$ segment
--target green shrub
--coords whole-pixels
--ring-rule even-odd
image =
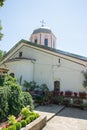
[[[7,119],[9,107],[8,109],[8,98],[7,94],[8,96],[8,92],[7,88],[3,87],[0,87],[0,121],[4,120],[2,119]]]
[[[4,82],[5,87],[9,89],[10,92],[8,96],[8,101],[9,109],[8,114],[17,116],[21,110],[21,109],[23,106],[22,100],[21,97],[22,87],[17,83],[16,79],[10,76],[7,76],[5,79],[5,84]]]
[[[62,105],[63,104],[63,100],[64,100],[63,96],[58,95],[60,96],[58,96],[58,101],[59,105]]]
[[[0,106],[0,121],[4,120],[2,119],[7,119],[7,116],[10,115],[18,115],[20,113],[21,109],[23,106],[22,98],[21,97],[22,87],[17,84],[16,79],[11,77],[12,76],[6,76],[6,77],[3,84],[5,85],[1,87],[0,88],[0,104],[3,104],[1,105]]]
[[[43,92],[48,92],[49,90],[48,86],[46,84],[42,84],[41,83],[40,88]]]
[[[30,115],[29,117],[31,121],[32,122],[35,118],[35,116],[34,115]]]
[[[4,82],[4,76],[0,75],[0,86],[3,86]]]
[[[9,86],[13,83],[17,84],[16,78],[11,77],[13,76],[7,75],[6,76],[4,82],[5,87],[6,86]]]
[[[27,124],[26,120],[22,120],[21,123],[22,127],[25,127]]]
[[[8,127],[8,130],[16,130],[16,126],[14,125],[12,125]]]
[[[9,87],[11,92],[8,100],[9,106],[9,114],[17,116],[20,112],[22,107],[23,107],[22,98],[21,100],[21,95],[22,89],[21,91],[21,86],[20,86],[16,84],[12,83]]]
[[[37,113],[34,114],[37,119],[40,115]]]
[[[15,116],[13,115],[12,115],[8,117],[8,121],[9,125],[14,125],[17,121]]]
[[[16,126],[16,130],[20,130],[22,126],[20,122],[18,122],[14,125]]]
[[[81,103],[80,108],[85,109],[86,108],[87,110],[87,102],[82,104]]]
[[[29,82],[25,80],[24,79],[24,84],[23,85],[26,89],[27,90],[30,92],[34,90],[36,86],[36,82],[33,81]]]
[[[26,120],[26,121],[28,125],[31,121],[29,117],[27,117]]]
[[[27,118],[30,114],[31,113],[29,109],[26,107],[24,108],[22,108],[21,113],[21,114],[23,118]]]
[[[24,84],[23,85],[26,89],[28,92],[30,89],[30,82],[29,82],[25,80],[24,79]]]
[[[34,119],[38,118],[39,116],[39,114],[34,112],[32,112],[31,115],[33,118]]]
[[[8,128],[2,128],[2,130],[8,130]]]
[[[17,116],[20,112],[23,107],[28,105],[30,106],[30,110],[33,110],[34,108],[33,101],[31,95],[27,92],[22,92],[22,87],[18,84],[17,83],[16,79],[12,77],[7,75],[5,79],[3,85],[5,86],[0,87],[0,105],[1,103],[0,108],[0,123],[3,119],[7,119],[8,115],[13,115]]]
[[[39,114],[34,112],[31,112],[31,115],[28,117],[26,119],[27,124],[28,124],[34,120],[39,117]]]
[[[84,75],[84,79],[83,84],[84,88],[87,88],[87,72],[84,72],[83,75]]]
[[[21,95],[22,93],[22,97],[23,105],[26,107],[28,104],[30,107],[31,112],[34,108],[32,97],[29,93],[30,92],[22,92]]]

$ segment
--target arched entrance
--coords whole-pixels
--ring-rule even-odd
[[[54,91],[55,91],[59,92],[60,90],[60,81],[54,81]]]

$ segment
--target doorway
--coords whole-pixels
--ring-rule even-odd
[[[54,81],[54,91],[60,92],[60,81]]]

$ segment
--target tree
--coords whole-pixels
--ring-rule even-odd
[[[3,33],[1,31],[2,29],[1,22],[0,20],[0,41],[2,39],[3,35]],[[4,1],[6,0],[0,0],[0,6],[1,8],[4,4]]]
[[[1,8],[4,4],[4,1],[6,0],[0,0],[0,6]]]
[[[6,53],[6,51],[4,51],[0,50],[0,62]]]
[[[1,22],[0,20],[0,41],[2,39],[3,35],[3,33],[1,31],[2,29]]]

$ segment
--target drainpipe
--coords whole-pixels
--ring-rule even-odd
[[[35,61],[33,60],[30,61],[33,63],[33,81],[35,80],[35,76],[34,78],[35,72]]]

